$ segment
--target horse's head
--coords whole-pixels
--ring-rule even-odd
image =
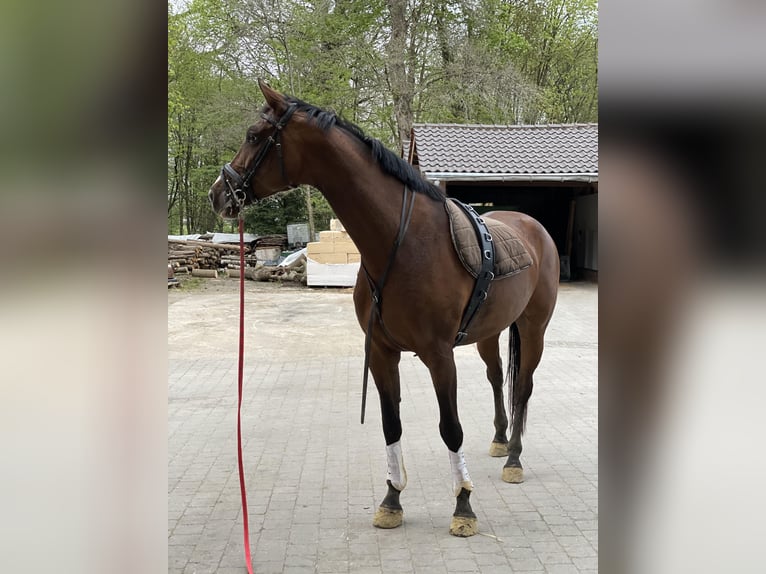
[[[236,218],[243,207],[283,190],[293,187],[287,177],[282,147],[282,133],[288,125],[297,105],[290,102],[281,94],[274,90],[263,81],[259,80],[259,86],[266,100],[266,104],[261,113],[261,119],[248,128],[244,142],[230,163],[224,165],[219,176],[211,187],[208,194],[213,210],[224,218]]]

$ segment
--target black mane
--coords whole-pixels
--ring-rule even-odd
[[[360,127],[339,117],[333,112],[321,109],[291,96],[286,97],[288,102],[297,104],[296,111],[300,111],[306,114],[309,120],[314,121],[319,128],[326,131],[335,126],[340,128],[354,136],[369,147],[373,158],[385,173],[394,177],[409,187],[412,191],[424,194],[433,199],[441,202],[445,202],[445,196],[440,188],[425,180],[415,168],[388,149],[378,140],[366,135]]]

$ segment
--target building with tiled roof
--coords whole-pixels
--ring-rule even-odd
[[[438,124],[415,124],[410,146],[416,163],[427,177],[443,180],[464,180],[494,178],[523,181],[538,180],[565,180],[593,182],[598,180],[598,124],[542,125],[517,125],[513,126]]]
[[[562,276],[593,275],[597,267],[598,123],[550,125],[510,125],[414,124],[405,157],[428,179],[438,185],[449,195],[471,204],[480,212],[501,209],[523,211],[538,219],[552,235],[562,257]],[[569,273],[570,267],[581,273]]]

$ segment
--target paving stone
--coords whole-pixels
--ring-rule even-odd
[[[256,573],[264,574],[287,572],[342,573],[548,572],[553,574],[597,570],[598,517],[597,354],[597,286],[562,283],[530,403],[522,459],[526,477],[524,484],[506,484],[500,480],[503,462],[486,454],[493,431],[491,389],[485,377],[485,367],[473,346],[456,348],[459,412],[464,434],[463,446],[475,488],[471,498],[482,535],[463,540],[447,534],[454,506],[448,456],[438,432],[438,407],[428,371],[411,353],[401,355],[403,453],[409,481],[401,499],[405,510],[404,527],[389,531],[372,528],[373,515],[385,493],[385,450],[374,384],[368,395],[367,423],[358,425],[363,338],[355,318],[350,292],[330,290],[291,291],[270,300],[280,328],[296,330],[291,337],[266,337],[259,329],[258,285],[249,315],[253,326],[246,355],[242,431],[249,507],[250,539]],[[245,572],[236,455],[236,358],[223,336],[211,331],[205,342],[208,354],[169,357],[168,403],[168,569],[175,574],[204,573],[231,574]],[[299,318],[329,325],[325,338],[330,341],[336,333],[356,333],[354,344],[340,345],[330,355],[321,351],[326,345],[299,344],[301,327],[289,317]],[[321,301],[321,313],[306,314],[300,307],[304,297]],[[236,299],[221,293],[220,305],[236,310]],[[507,334],[501,335],[501,348],[506,355]]]
[[[511,558],[509,562],[513,572],[535,572],[544,570],[542,563],[536,558],[515,559]]]
[[[545,552],[545,551],[538,554],[539,560],[546,566],[550,565],[561,564],[571,564],[572,560],[569,555],[565,552]]]
[[[465,558],[464,559],[460,559],[448,561],[445,561],[447,572],[480,572],[480,568],[476,561],[471,559]]]
[[[573,563],[581,570],[598,570],[598,557],[594,556],[582,558],[578,557],[573,558]]]
[[[558,564],[546,565],[546,573],[551,574],[579,574],[580,570],[574,565],[570,563],[571,564]]]

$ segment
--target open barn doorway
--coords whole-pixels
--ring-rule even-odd
[[[562,279],[593,278],[597,268],[597,183],[575,183],[527,182],[523,184],[494,183],[450,182],[446,186],[447,195],[474,206],[479,213],[495,210],[510,210],[523,212],[539,220],[552,236],[562,260]]]

